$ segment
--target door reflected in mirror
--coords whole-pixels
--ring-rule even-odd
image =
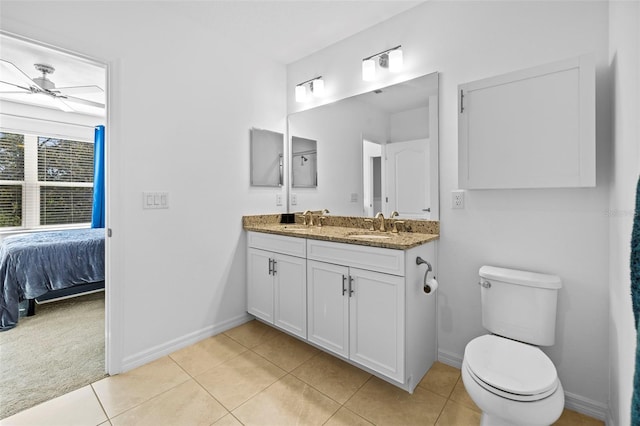
[[[305,187],[310,188],[317,186],[317,141],[296,136],[292,136],[292,150],[291,167],[292,187],[297,188]]]
[[[289,211],[328,208],[333,214],[345,216],[374,216],[381,211],[387,218],[394,211],[399,212],[401,218],[439,220],[438,168],[438,73],[432,73],[417,78],[297,113],[289,115],[289,131],[292,136],[292,154],[295,150],[297,134],[316,142],[324,160],[317,164],[317,188],[305,189],[292,182],[291,196],[297,200],[295,207],[289,204]],[[296,168],[302,168],[300,157],[294,157],[291,162],[292,180],[295,180]]]
[[[275,187],[282,186],[283,182],[284,163],[283,159],[284,139],[284,134],[262,129],[252,128],[250,132],[250,182],[252,186]]]

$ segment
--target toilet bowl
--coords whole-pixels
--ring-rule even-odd
[[[553,363],[538,347],[495,335],[484,335],[474,339],[466,345],[461,372],[464,385],[470,397],[483,412],[481,425],[486,426],[520,425],[533,426],[550,425],[560,417],[564,406],[564,392]]]

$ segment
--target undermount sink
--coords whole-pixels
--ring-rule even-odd
[[[298,232],[307,233],[312,232],[317,228],[311,226],[300,224],[285,224],[280,228],[284,231],[293,232]]]
[[[352,234],[349,234],[348,237],[351,238],[374,239],[388,239],[392,238],[392,236],[384,234],[364,233],[356,233]]]

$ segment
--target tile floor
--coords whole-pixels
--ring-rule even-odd
[[[109,377],[0,421],[1,426],[38,425],[137,425],[331,425],[479,425],[480,413],[465,391],[458,369],[437,362],[425,376],[412,395],[319,350],[257,321],[250,322],[205,340],[124,374]],[[566,410],[556,425],[601,425],[605,423],[574,412]]]

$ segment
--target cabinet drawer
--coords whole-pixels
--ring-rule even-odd
[[[298,238],[250,231],[248,234],[248,246],[251,247],[289,255],[299,257],[306,257],[306,246],[304,238]]]
[[[401,276],[405,275],[404,251],[391,249],[341,243],[337,243],[315,240],[307,240],[307,258],[311,260],[315,260],[342,265]]]

